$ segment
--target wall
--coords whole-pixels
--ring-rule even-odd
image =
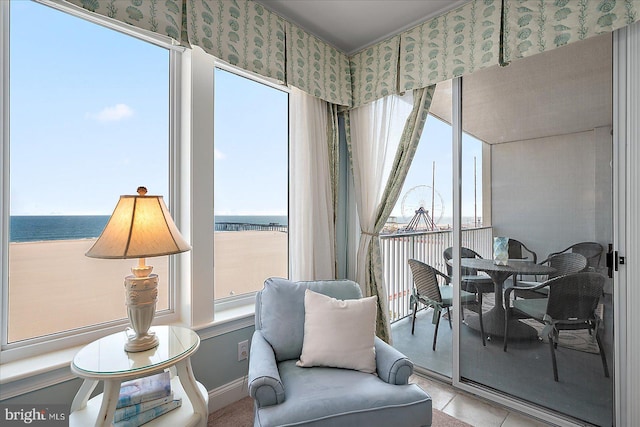
[[[492,223],[495,235],[509,236],[521,241],[537,253],[540,262],[550,253],[563,249],[574,243],[585,241],[598,241],[606,249],[612,238],[612,210],[611,129],[607,127],[584,132],[493,145],[491,150],[492,168]]]
[[[239,394],[248,395],[248,390],[246,384],[246,376],[248,372],[248,360],[237,362],[237,343],[244,340],[251,342],[251,337],[254,331],[254,327],[246,327],[224,334],[202,340],[198,351],[192,358],[192,367],[196,378],[213,396],[209,403],[210,410],[222,407],[238,399]],[[69,406],[82,383],[81,379],[75,379],[47,387],[2,401],[2,404],[65,404]],[[229,390],[229,385],[237,381],[240,380],[242,386],[235,390]],[[100,384],[94,394],[102,392]]]

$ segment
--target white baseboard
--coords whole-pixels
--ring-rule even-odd
[[[248,396],[248,392],[247,377],[243,377],[238,379],[217,388],[209,391],[208,412],[212,413],[217,410],[229,405]]]

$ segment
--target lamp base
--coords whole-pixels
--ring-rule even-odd
[[[126,290],[126,301],[128,316],[135,335],[130,336],[128,341],[125,345],[125,351],[132,352],[141,352],[155,347],[160,343],[154,333],[149,333],[148,331],[152,323],[155,313],[157,297],[158,276],[155,273],[145,277],[126,276],[124,283]]]
[[[151,332],[141,336],[136,335],[130,336],[124,347],[125,351],[130,352],[140,352],[148,350],[153,348],[159,345],[159,340],[155,333]]]

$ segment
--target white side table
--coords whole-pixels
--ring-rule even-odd
[[[150,328],[158,336],[160,344],[155,348],[143,352],[129,353],[124,350],[124,345],[127,340],[126,332],[116,333],[93,342],[82,348],[75,356],[71,366],[72,372],[85,379],[73,401],[68,425],[79,427],[96,426],[111,427],[122,381],[128,380],[157,373],[169,368],[175,367],[176,375],[172,375],[171,385],[175,398],[182,397],[181,406],[149,422],[146,426],[206,426],[208,415],[208,394],[204,386],[196,381],[192,371],[190,357],[198,349],[200,342],[198,335],[190,329],[174,326],[158,326]],[[89,400],[89,397],[100,380],[104,382],[104,392]]]

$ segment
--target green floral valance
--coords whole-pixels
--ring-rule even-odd
[[[286,69],[287,73],[286,82],[312,95],[334,104],[350,106],[352,101],[351,78],[349,67],[349,59],[347,55],[293,24],[287,24],[286,35],[286,52],[287,62]]]
[[[189,40],[190,44],[199,46],[209,53],[218,58],[249,71],[284,82],[285,78],[285,37],[284,20],[261,5],[250,0],[188,0],[186,13]]]
[[[474,0],[457,9],[422,24],[401,34],[400,57],[400,91],[421,88],[487,67],[498,64],[499,60],[500,38],[501,2],[497,0]]]
[[[399,35],[356,53],[350,59],[350,69],[352,82],[353,102],[353,107],[357,107],[373,101],[382,97],[397,93],[398,83],[397,68],[398,70],[398,58],[400,39]]]
[[[526,57],[594,36],[603,33],[613,31],[633,23],[640,18],[640,0],[507,0],[504,5],[504,61],[508,62],[514,59]]]
[[[143,29],[156,33],[168,36],[175,40],[180,42],[182,39],[182,16],[183,7],[182,0],[67,0],[66,1],[88,10],[131,25]]]

